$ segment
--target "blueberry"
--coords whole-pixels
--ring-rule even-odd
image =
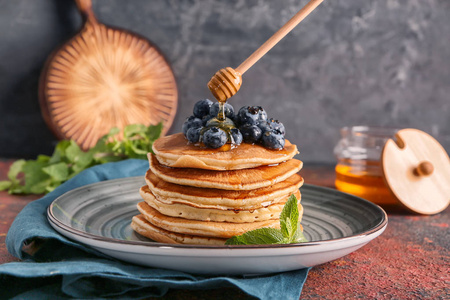
[[[284,137],[280,131],[276,130],[271,130],[273,131],[268,131],[263,134],[261,139],[262,143],[263,146],[269,149],[278,150],[284,149],[285,141]]]
[[[187,132],[190,128],[198,128],[203,126],[203,123],[201,119],[195,117],[195,116],[192,116],[188,117],[182,126],[182,131],[185,136],[186,136]]]
[[[261,130],[263,134],[267,131],[271,131],[273,128],[271,124],[267,121],[261,121],[258,125],[258,126]]]
[[[208,114],[209,115],[205,115],[202,119],[203,126],[206,126],[207,122],[213,118],[212,116]]]
[[[195,143],[199,142],[200,137],[200,133],[202,129],[202,127],[191,127],[187,132],[186,137],[190,143]]]
[[[241,133],[243,137],[243,140],[247,143],[257,143],[260,138],[262,134],[262,132],[260,128],[256,125],[246,124],[239,128]]]
[[[230,131],[230,133],[232,137],[234,144],[239,145],[242,143],[243,139],[243,137],[239,129],[235,128],[232,128]]]
[[[283,124],[279,121],[272,118],[270,118],[268,122],[271,126],[273,129],[278,130],[284,137],[285,135],[285,128]]]
[[[232,105],[228,103],[225,103],[224,107],[225,113],[225,115],[227,118],[234,119],[235,115],[234,109]],[[211,107],[209,113],[211,117],[217,117],[219,112],[219,102],[215,102]]]
[[[206,147],[211,148],[219,148],[226,144],[227,140],[227,136],[225,132],[221,129],[217,127],[211,127],[204,132],[202,137],[202,141]]]
[[[260,106],[244,106],[239,110],[238,115],[238,123],[241,125],[249,124],[252,125],[256,125],[260,122],[268,120],[267,119],[267,114],[264,109]]]
[[[240,125],[243,125],[248,124],[253,125],[257,124],[259,120],[259,116],[256,110],[252,110],[250,111],[248,110],[252,107],[250,106],[243,106],[238,112],[237,116],[237,120]]]
[[[200,118],[200,119],[209,114],[210,110],[211,107],[213,103],[211,100],[207,99],[203,99],[195,103],[193,110],[193,113],[195,117]]]
[[[258,108],[259,112],[259,122],[266,121],[267,121],[268,118],[267,113],[261,106],[256,107]]]

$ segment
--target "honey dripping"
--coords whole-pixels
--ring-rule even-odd
[[[232,135],[231,130],[237,127],[232,120],[226,118],[225,105],[227,100],[237,93],[242,83],[242,77],[240,73],[229,67],[216,72],[209,81],[207,86],[219,103],[219,111],[216,117],[208,121],[205,127],[200,131],[200,141],[202,141],[203,133],[208,129],[212,127],[217,127],[223,130],[226,134],[227,138],[227,142],[223,147],[223,152],[237,147]]]
[[[232,135],[231,130],[236,127],[234,123],[230,118],[226,118],[225,106],[226,101],[219,101],[219,108],[218,115],[207,122],[205,126],[200,132],[200,141],[202,141],[204,132],[206,132],[209,128],[213,127],[217,127],[225,132],[227,137],[227,144],[225,144],[221,150],[226,151],[230,150],[237,147]]]
[[[369,161],[347,159],[336,165],[336,178],[335,185],[338,190],[352,194],[368,200],[374,203],[382,205],[393,205],[397,203],[397,201],[389,189],[384,181],[379,161]]]

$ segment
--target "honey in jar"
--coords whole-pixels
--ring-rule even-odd
[[[358,196],[380,205],[395,205],[397,201],[384,181],[380,159],[382,150],[387,140],[393,137],[399,129],[362,126],[354,126],[341,128],[341,138],[334,150],[337,160],[335,185],[338,190]]]

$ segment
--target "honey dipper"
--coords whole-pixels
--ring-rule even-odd
[[[295,27],[319,5],[324,1],[322,0],[310,0],[307,4],[286,23],[273,35],[241,64],[235,69],[229,67],[222,69],[215,73],[215,74],[208,83],[208,87],[216,99],[220,102],[224,102],[235,94],[240,88],[242,81],[242,75],[252,66],[274,46]]]

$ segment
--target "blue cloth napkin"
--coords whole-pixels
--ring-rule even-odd
[[[8,251],[24,261],[0,264],[0,296],[13,296],[17,299],[34,299],[38,298],[55,299],[80,298],[126,298],[130,299],[155,296],[163,296],[170,289],[185,289],[194,290],[227,287],[237,287],[249,295],[262,299],[299,299],[302,288],[308,273],[308,269],[261,276],[200,276],[176,271],[137,266],[108,257],[88,247],[65,238],[54,230],[47,221],[46,209],[55,198],[72,189],[88,184],[106,180],[132,176],[144,176],[149,164],[144,160],[128,160],[96,166],[84,171],[42,198],[27,205],[15,219],[8,233],[6,240]]]

